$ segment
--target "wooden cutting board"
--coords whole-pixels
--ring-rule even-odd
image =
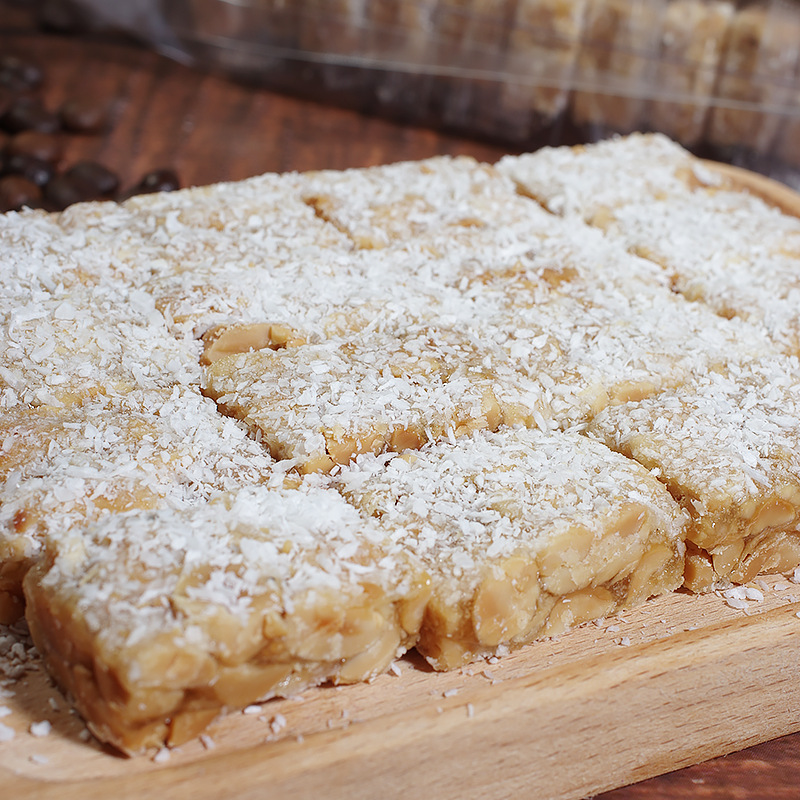
[[[134,759],[125,759],[96,744],[36,663],[0,703],[10,711],[0,722],[16,731],[12,740],[0,743],[0,797],[51,800],[97,800],[154,797],[203,800],[293,797],[349,800],[422,796],[439,800],[463,800],[531,796],[538,800],[583,798],[800,730],[800,586],[782,576],[769,576],[751,583],[749,600],[676,592],[623,615],[583,626],[557,639],[539,642],[510,655],[445,674],[433,673],[422,660],[410,654],[370,685],[314,688],[293,699],[271,701],[219,720],[204,738],[172,751]],[[713,165],[724,174],[785,211],[800,215],[800,198],[784,186],[738,169]],[[36,724],[46,720],[52,725],[49,735],[35,737]]]
[[[0,744],[0,797],[52,800],[190,797],[194,800],[259,797],[326,798],[347,800],[422,796],[444,800],[533,796],[540,798],[580,798],[800,730],[800,587],[783,577],[770,576],[751,585],[765,598],[739,602],[745,609],[732,608],[722,596],[678,593],[651,601],[639,610],[584,626],[555,640],[541,641],[492,663],[483,661],[448,674],[432,673],[422,661],[409,656],[370,685],[313,688],[294,699],[271,701],[213,724],[205,744],[198,740],[171,752],[168,761],[156,756],[124,759],[82,738],[83,725],[38,669],[28,674],[5,703],[13,712],[0,720],[17,731],[13,740]],[[38,738],[29,732],[31,724],[44,720],[52,722],[51,734]]]

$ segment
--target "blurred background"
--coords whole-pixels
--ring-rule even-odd
[[[352,112],[385,123],[367,136],[355,129],[344,138],[335,128],[348,118],[328,115],[323,122],[344,152],[361,142],[361,154],[283,159],[283,164],[251,156],[251,167],[226,172],[189,166],[191,183],[236,178],[270,169],[356,166],[461,149],[486,158],[550,145],[573,144],[636,130],[662,131],[699,155],[751,168],[800,188],[800,3],[781,0],[321,0],[0,0],[0,35],[5,35],[7,56],[43,63],[42,88],[50,103],[67,101],[54,86],[71,83],[74,92],[107,104],[106,116],[93,127],[102,133],[137,105],[130,82],[110,87],[111,55],[81,70],[73,57],[37,53],[36,43],[26,46],[20,35],[40,31],[95,44],[133,43],[177,67],[147,62],[174,91],[155,86],[149,103],[162,103],[162,126],[184,134],[179,153],[203,109],[176,120],[176,106],[188,110],[193,100],[176,70],[178,65],[271,94],[251,95],[251,102],[276,95]],[[222,128],[229,151],[244,150],[254,135],[268,148],[275,144],[273,133],[287,119],[268,121],[250,113],[250,130]],[[317,122],[307,106],[282,137],[309,140],[311,149],[327,147],[308,131]],[[408,127],[429,131],[431,147],[391,148],[379,142],[401,138]],[[149,176],[143,163],[139,177],[123,173],[122,183],[147,179],[167,189],[176,176]],[[0,125],[9,134],[19,133],[19,120],[8,123],[8,69]],[[204,113],[225,116],[227,104],[209,103]],[[61,128],[85,130],[93,125],[61,120]],[[66,199],[51,191],[46,202],[56,207]],[[176,166],[166,151],[157,169]],[[206,159],[231,159],[231,154],[208,154]],[[162,146],[169,151],[169,137],[161,133]],[[236,91],[230,83],[228,106]]]

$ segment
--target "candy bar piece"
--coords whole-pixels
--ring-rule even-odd
[[[374,677],[415,640],[428,593],[427,580],[377,526],[362,518],[334,490],[321,488],[273,489],[254,487],[187,508],[113,514],[77,533],[51,540],[45,558],[26,576],[27,615],[34,640],[56,682],[71,695],[93,733],[128,754],[166,743],[177,745],[197,735],[226,709],[240,708],[275,695],[289,695],[326,680],[344,684]]]
[[[169,452],[158,447],[151,419],[142,415],[114,415],[112,419],[104,419],[96,411],[89,413],[79,406],[73,405],[64,410],[17,408],[0,413],[2,444],[0,467],[0,618],[7,624],[23,614],[22,580],[26,572],[40,556],[47,530],[67,528],[115,508],[150,507],[155,503],[158,486],[158,471],[165,471],[160,456]],[[148,463],[136,462],[137,451],[150,449]]]
[[[666,98],[653,101],[648,112],[650,126],[688,146],[695,145],[701,140],[714,96],[719,66],[729,27],[734,14],[734,3],[725,0],[672,0],[666,6],[661,33],[655,86],[658,96]]]
[[[555,120],[565,110],[570,95],[576,60],[579,49],[587,0],[521,0],[516,7],[508,42],[508,49],[503,71],[507,74],[501,93],[498,112],[503,124],[510,126],[511,136],[528,136]]]
[[[554,211],[567,217],[578,216],[599,227],[629,250],[661,265],[674,288],[689,299],[702,301],[723,317],[738,316],[764,328],[783,350],[793,354],[800,349],[800,331],[796,311],[800,279],[800,222],[737,185],[736,179],[716,173],[662,136],[637,136],[578,149],[557,149],[503,161],[499,168]],[[615,174],[616,181],[602,181],[602,174]]]
[[[88,215],[77,211],[62,217],[30,212],[0,218],[0,241],[3,251],[0,275],[4,290],[0,303],[0,328],[5,358],[0,371],[0,407],[62,406],[85,401],[100,395],[123,395],[132,390],[166,390],[198,379],[195,346],[173,336],[167,328],[151,297],[130,281],[125,266],[116,263],[111,233],[87,231],[83,222]],[[109,209],[109,217],[114,218],[114,209]]]
[[[788,116],[781,124],[777,153],[778,159],[785,164],[795,167],[800,166],[800,120],[795,116]],[[800,103],[800,92],[796,91],[792,103],[793,107],[797,108]]]
[[[614,408],[608,407],[588,427],[610,447],[654,471],[691,516],[686,539],[694,546],[687,562],[686,584],[693,589],[707,588],[722,578],[745,583],[761,572],[788,571],[800,564],[800,539],[797,522],[800,511],[800,462],[798,458],[800,395],[800,366],[794,357],[759,360],[724,372],[711,372],[680,389]]]
[[[413,311],[414,317],[430,317],[454,296],[452,285],[467,262],[474,262],[477,246],[486,253],[503,245],[508,262],[528,251],[532,235],[546,235],[553,218],[528,199],[519,196],[510,181],[471,159],[439,159],[362,170],[314,172],[299,176],[266,176],[235,184],[191,190],[125,205],[135,225],[142,229],[142,253],[151,254],[154,272],[146,288],[175,330],[197,336],[220,326],[266,324],[288,331],[305,340],[358,329],[392,313]]]
[[[296,175],[265,175],[239,182],[131,198],[123,206],[128,228],[136,234],[120,257],[133,262],[146,260],[147,289],[175,332],[198,336],[213,326],[232,321],[249,322],[271,319],[273,323],[313,330],[337,299],[333,277],[353,248],[349,240],[332,225],[319,218],[301,196]],[[328,291],[334,292],[332,299],[325,299]]]
[[[431,577],[432,595],[425,614],[417,647],[436,669],[450,669],[503,647],[516,647],[539,636],[554,635],[573,625],[641,602],[680,584],[683,566],[683,513],[661,484],[643,468],[594,441],[576,434],[504,429],[493,434],[483,432],[449,443],[442,443],[394,457],[361,456],[337,475],[334,481],[363,514],[373,516],[399,546],[416,557]]]
[[[433,15],[438,4],[437,0],[421,0],[417,2],[407,2],[407,0],[374,0],[365,5],[365,12],[368,23],[368,47],[367,51],[370,56],[391,60],[414,67],[420,66],[431,56],[435,49],[433,41]]]
[[[498,227],[504,220],[507,225],[523,220],[535,226],[538,211],[516,194],[513,184],[489,165],[479,164],[470,157],[438,157],[419,162],[405,162],[377,168],[336,172],[306,173],[303,191],[306,201],[313,205],[319,215],[348,235],[358,248],[379,249],[436,235],[458,239],[461,233],[473,228]],[[538,215],[538,227],[543,228],[547,216]]]
[[[576,84],[589,89],[576,90],[572,97],[571,110],[573,122],[599,132],[611,130],[626,133],[636,129],[641,121],[646,104],[645,99],[651,86],[657,60],[658,36],[666,3],[662,0],[588,0],[583,36],[575,73]]]
[[[482,429],[494,429],[503,422],[548,425],[551,415],[546,401],[544,383],[516,372],[512,361],[499,349],[483,347],[466,332],[411,324],[402,331],[366,331],[347,339],[330,339],[324,342],[277,350],[265,349],[228,355],[210,364],[206,370],[207,391],[223,411],[244,421],[277,459],[292,459],[303,472],[331,470],[336,464],[346,464],[359,453],[416,448],[427,441],[463,435]],[[552,362],[557,368],[561,365],[560,354],[545,337],[526,351],[537,359],[542,371]]]
[[[508,350],[513,353],[519,339],[529,331],[546,331],[571,369],[564,371],[548,397],[551,413],[561,426],[584,423],[607,404],[625,403],[686,383],[694,376],[720,369],[731,363],[743,364],[755,358],[778,354],[778,350],[761,330],[738,319],[726,320],[701,304],[692,303],[660,287],[652,287],[631,281],[626,291],[610,288],[590,290],[584,286],[585,298],[567,297],[517,309],[504,328],[508,331]],[[529,356],[523,353],[518,369],[526,373]],[[575,286],[570,284],[569,289],[578,294]]]
[[[283,482],[283,474],[273,475],[271,457],[233,421],[218,414],[212,402],[189,389],[166,396],[153,394],[112,402],[107,399],[59,408],[14,408],[0,413],[0,619],[19,616],[22,609],[22,579],[26,571],[40,558],[45,540],[120,511],[196,504],[219,492],[275,480]]]
[[[263,0],[256,7],[245,4],[220,4],[206,0],[191,0],[187,5],[190,18],[190,36],[193,41],[212,44],[215,48],[215,55],[222,65],[241,69],[249,64],[242,41],[252,41],[255,36],[262,47],[296,47],[298,31],[298,12],[302,7],[302,3],[287,4],[284,0]],[[182,24],[173,17],[171,23],[177,26]]]
[[[657,195],[669,195],[682,192],[701,165],[690,153],[663,135],[657,134],[633,134],[626,137],[611,139],[585,146],[544,148],[533,153],[504,157],[496,165],[498,171],[512,179],[520,191],[528,195],[553,213],[561,216],[581,218],[591,223],[597,218],[612,218],[616,209],[630,203],[641,203]]]
[[[352,57],[361,55],[366,35],[365,26],[367,15],[366,3],[362,0],[306,0],[301,24],[300,41],[301,47],[310,53],[325,54],[334,54],[345,57]]]
[[[751,2],[737,11],[731,23],[717,87],[718,103],[710,118],[706,137],[711,143],[723,147],[748,147],[760,154],[769,154],[783,117],[776,109],[789,108],[792,97],[792,80],[800,53],[800,16],[791,4]]]
[[[499,85],[494,76],[498,75],[502,65],[514,2],[510,0],[439,0],[434,17],[437,67],[444,73],[435,83],[432,104],[438,113],[438,121],[455,129],[481,131],[491,130]]]
[[[388,60],[397,68],[373,70],[370,75],[370,91],[381,109],[406,122],[423,123],[429,122],[434,111],[429,106],[430,94],[438,79],[430,71],[438,62],[440,54],[435,35],[434,17],[439,0],[418,0],[411,2],[404,0],[372,0],[364,5],[367,18],[367,41],[364,48],[367,58],[379,60],[378,66],[384,66]]]
[[[479,341],[504,349],[519,372],[544,381],[541,371],[555,379],[547,394],[551,414],[561,427],[583,423],[607,403],[625,402],[690,380],[692,376],[781,352],[761,328],[738,318],[726,319],[701,303],[690,302],[671,290],[664,271],[652,262],[627,253],[620,243],[584,226],[578,220],[555,220],[550,227],[550,236],[530,241],[530,249],[504,270],[495,268],[490,259],[480,258],[487,268],[464,277],[458,286],[471,301],[460,323],[480,327]],[[531,357],[531,343],[544,334],[562,356],[562,371],[542,370],[540,361]]]
[[[303,11],[300,15],[299,44],[302,51],[313,58],[313,69],[319,70],[319,79],[328,96],[339,97],[349,104],[361,101],[369,90],[369,77],[361,62],[368,46],[367,9],[368,3],[363,0],[305,0]]]
[[[180,341],[169,333],[150,296],[138,290],[120,291],[118,287],[90,287],[67,290],[58,287],[48,296],[44,292],[2,313],[7,360],[0,370],[0,388],[6,406],[61,406],[87,401],[102,395],[123,395],[138,390],[166,391],[172,384],[185,384],[197,380],[198,375],[194,343]]]

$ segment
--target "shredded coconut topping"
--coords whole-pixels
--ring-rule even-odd
[[[746,583],[748,564],[792,570],[800,513],[798,316],[800,223],[731,187],[662,136],[635,136],[583,149],[553,149],[484,166],[465,158],[440,158],[365,170],[278,175],[109,203],[79,204],[59,214],[28,211],[0,216],[0,334],[4,355],[0,368],[0,606],[21,614],[24,590],[34,636],[60,673],[91,685],[99,700],[81,705],[94,731],[131,752],[169,741],[225,708],[258,709],[264,699],[322,681],[371,679],[416,644],[438,668],[496,654],[581,620],[581,603],[598,617],[680,583],[685,555]],[[0,666],[10,680],[26,669],[32,648],[0,630]],[[727,602],[758,603],[758,588]],[[274,736],[287,724],[277,715],[269,724]]]

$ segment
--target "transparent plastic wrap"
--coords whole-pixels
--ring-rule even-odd
[[[123,30],[172,56],[283,91],[412,122],[489,138],[517,149],[532,149],[547,144],[570,144],[634,130],[660,130],[701,155],[728,161],[800,183],[800,3],[795,0],[174,0],[135,0],[121,5],[92,0],[71,0],[69,5],[85,26]],[[42,4],[43,14],[54,4],[63,18],[65,3]]]

